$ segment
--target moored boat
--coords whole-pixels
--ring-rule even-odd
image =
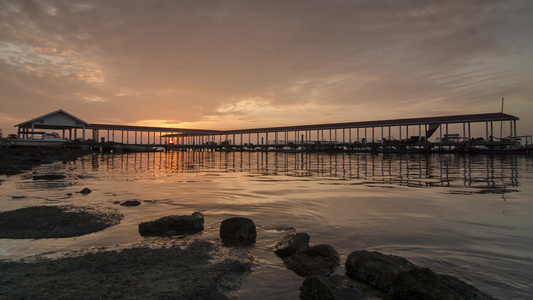
[[[410,148],[398,148],[388,147],[384,147],[379,151],[385,154],[392,153],[405,154],[403,153],[414,154],[430,154],[431,150],[427,148],[418,148],[414,147]]]
[[[61,138],[58,133],[51,133],[37,132],[33,133],[33,137],[29,137],[25,139],[13,139],[9,140],[10,146],[27,147],[57,147],[64,144],[68,141]]]
[[[465,142],[465,144],[470,154],[529,154],[533,153],[533,145],[531,142],[531,136],[519,136],[510,138],[511,143],[500,147],[496,146],[491,147],[483,146],[484,147],[470,145]],[[525,144],[521,144],[521,140],[525,140]]]

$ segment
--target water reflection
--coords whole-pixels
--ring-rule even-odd
[[[173,151],[157,153],[106,154],[92,156],[90,160],[92,171],[105,170],[125,174],[195,173],[245,172],[266,175],[282,175],[294,177],[320,177],[346,179],[344,183],[337,181],[331,184],[361,184],[386,187],[388,185],[415,187],[434,187],[476,188],[476,193],[490,193],[503,194],[518,191],[520,166],[529,158],[518,156],[474,156],[453,154],[413,155],[353,153],[290,153],[268,152],[200,152],[196,151],[182,152]],[[452,191],[454,193],[470,193],[463,189]],[[86,159],[82,164],[86,167]]]
[[[288,232],[271,228],[293,228],[310,233],[315,244],[324,243],[334,246],[344,258],[353,250],[362,249],[375,250],[402,256],[422,266],[428,266],[438,272],[458,276],[499,297],[527,299],[530,294],[532,234],[531,218],[533,211],[530,196],[533,184],[532,159],[524,156],[475,156],[451,154],[418,155],[345,153],[208,152],[170,152],[157,153],[95,154],[73,162],[43,165],[34,171],[44,173],[63,173],[68,177],[62,181],[33,181],[30,173],[2,183],[3,194],[0,210],[10,210],[31,205],[55,204],[86,205],[118,209],[125,216],[121,224],[96,234],[70,239],[1,241],[0,258],[10,258],[66,249],[82,249],[90,247],[120,247],[139,242],[138,223],[172,214],[181,215],[201,210],[208,218],[202,238],[217,238],[219,223],[230,216],[250,216],[258,226],[261,236],[253,250],[262,264],[248,279],[248,285],[241,294],[243,299],[256,299],[260,289],[262,298],[276,299],[280,291],[296,292],[303,281],[291,272],[284,273],[285,267],[280,259],[272,255],[270,245]],[[114,204],[128,200],[140,200],[143,206],[131,209]],[[88,197],[76,192],[84,187],[94,190]]]

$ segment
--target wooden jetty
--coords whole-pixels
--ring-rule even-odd
[[[62,110],[58,110],[17,125],[19,138],[30,137],[36,129],[61,130],[64,138],[69,139],[68,147],[88,147],[92,149],[107,152],[149,151],[160,150],[201,151],[344,151],[398,153],[416,153],[458,151],[466,151],[464,142],[474,145],[493,147],[502,147],[509,146],[517,140],[508,137],[516,137],[518,117],[502,113],[494,113],[415,118],[374,121],[352,122],[228,130],[215,130],[135,126],[108,124],[90,124]]]

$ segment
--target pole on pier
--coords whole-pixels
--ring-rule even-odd
[[[503,125],[503,121],[500,121],[501,126],[500,127],[500,140],[502,137]],[[504,109],[504,98],[502,97],[501,109],[501,113],[503,113]]]

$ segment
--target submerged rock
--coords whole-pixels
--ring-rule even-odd
[[[304,300],[321,300],[325,299],[332,300],[344,300],[349,299],[351,300],[368,299],[362,291],[363,285],[355,282],[351,279],[345,276],[337,275],[333,275],[329,277],[314,275],[306,278],[299,290],[300,290],[300,298]]]
[[[100,231],[108,227],[118,224],[122,218],[122,215],[113,210],[107,211],[87,207],[67,206],[33,206],[0,213],[0,238],[25,239],[53,238],[74,237]]]
[[[204,230],[204,216],[200,212],[196,212],[189,216],[185,215],[181,216],[166,216],[154,221],[145,222],[139,223],[139,232],[141,236],[154,235],[161,235],[193,234]]]
[[[351,278],[365,282],[390,295],[402,299],[493,299],[492,297],[452,276],[440,275],[435,273],[427,268],[420,268],[401,257],[392,255],[386,255],[379,252],[371,252],[362,250],[352,252],[348,257],[345,264],[346,270],[346,274]]]
[[[81,190],[80,193],[84,195],[90,194],[92,192],[89,188],[85,188]]]
[[[294,234],[288,235],[277,241],[274,247],[274,251],[280,258],[285,258],[295,253],[309,248],[309,244],[310,238],[307,233],[298,233]]]
[[[284,264],[290,269],[300,276],[304,277],[314,275],[320,275],[327,276],[333,273],[336,267],[340,265],[340,257],[336,250],[329,245],[321,244],[296,253],[284,259]]]
[[[131,207],[135,206],[139,206],[141,203],[140,201],[136,200],[129,200],[125,201],[119,204],[122,206]]]
[[[250,243],[254,243],[257,235],[255,223],[251,219],[242,217],[234,217],[222,221],[220,228],[220,236],[223,241],[228,243],[241,242]]]
[[[66,178],[66,176],[61,174],[48,174],[44,175],[35,175],[33,176],[33,180],[57,180]]]

